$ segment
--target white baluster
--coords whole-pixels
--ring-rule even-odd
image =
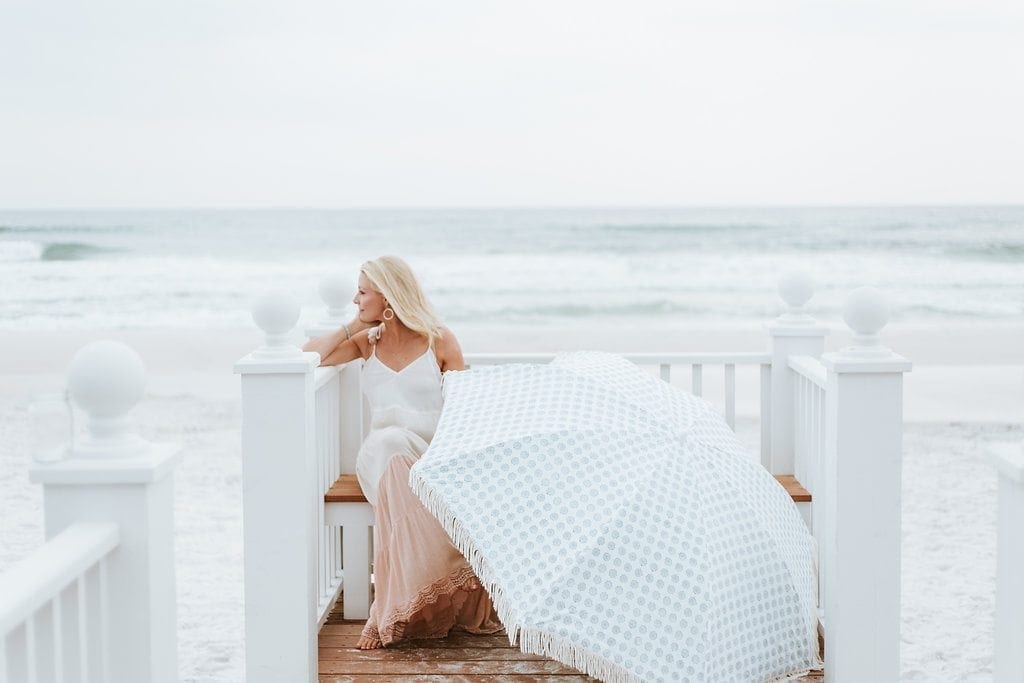
[[[691,372],[692,374],[691,381],[692,393],[696,396],[702,396],[702,376],[703,366],[700,364],[693,364]]]
[[[772,376],[770,364],[762,364],[760,368],[760,390],[761,394],[760,407],[760,453],[762,466],[770,472],[771,460],[771,398],[772,394],[771,381]]]
[[[671,383],[671,364],[660,364],[660,378],[667,383]]]
[[[731,428],[735,429],[735,364],[726,364],[724,372],[725,394],[725,409],[726,421]]]
[[[51,611],[50,616],[52,629],[53,649],[53,659],[54,677],[55,683],[62,683],[64,676],[64,650],[62,632],[61,594],[59,592],[51,602]]]
[[[28,683],[34,683],[38,680],[37,665],[38,655],[35,632],[35,617],[32,615],[27,618],[25,625],[25,645],[27,680]]]
[[[87,601],[85,575],[80,575],[76,581],[75,586],[77,609],[77,643],[79,658],[78,664],[83,683],[87,682],[92,678],[90,674],[89,645],[88,614],[87,610],[89,605]]]

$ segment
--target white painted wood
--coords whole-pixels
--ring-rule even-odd
[[[326,524],[342,527],[343,586],[343,616],[347,619],[365,619],[368,615],[370,599],[371,528],[374,524],[373,508],[367,503],[329,503],[325,505]]]
[[[656,353],[627,353],[619,354],[625,359],[642,366],[666,365],[691,365],[695,364],[712,365],[734,364],[739,365],[759,365],[770,361],[770,355],[762,352],[738,352],[732,353],[710,352],[672,352]],[[550,362],[558,354],[554,352],[541,352],[537,353],[469,353],[464,355],[467,365],[488,365],[508,363],[543,363]]]
[[[109,680],[111,676],[111,652],[116,645],[111,638],[111,629],[109,580],[108,557],[106,556],[99,561],[97,568],[99,615],[99,639],[102,644],[100,650],[101,669],[103,676],[103,680]],[[173,679],[177,680],[176,672]]]
[[[827,372],[825,469],[815,504],[825,506],[826,546],[822,552],[825,587],[825,633],[826,651],[825,674],[827,681],[893,681],[899,678],[901,469],[902,447],[902,374],[910,369],[910,362],[890,352],[885,358],[866,359],[848,351],[822,356]]]
[[[341,451],[340,456],[340,473],[350,474],[356,472],[356,458],[364,437],[364,400],[361,387],[361,373],[363,362],[361,358],[339,367],[340,397],[339,410],[340,414],[339,423]],[[366,410],[367,418],[370,412]]]
[[[119,540],[117,524],[79,522],[69,526],[0,576],[0,584],[4,589],[0,594],[0,635],[7,634],[37,611],[43,608],[63,589],[74,582],[101,558],[117,547]]]
[[[760,366],[760,456],[762,466],[770,471],[771,452],[771,364],[767,363]]]
[[[333,543],[334,529],[325,524],[323,499],[325,495],[337,479],[341,455],[341,440],[339,432],[341,417],[340,403],[341,375],[334,368],[328,381],[314,381],[315,401],[316,497],[322,503],[316,506],[316,557],[317,593],[316,624],[323,624],[341,587],[341,577],[336,567],[340,562],[341,548]]]
[[[794,467],[792,472],[802,483],[804,480],[804,463],[806,456],[806,441],[804,437],[806,430],[805,391],[805,379],[799,376],[794,379],[794,404],[793,417],[794,421],[793,456]]]
[[[671,383],[671,364],[660,364],[660,378],[667,383]]]
[[[94,680],[90,674],[91,663],[89,655],[88,632],[88,606],[85,575],[80,573],[76,581],[77,625],[77,647],[79,655],[78,667],[83,681]]]
[[[735,429],[735,409],[736,399],[735,364],[726,364],[724,368],[725,414],[726,421],[730,428]]]
[[[1024,467],[1024,445],[1013,443],[990,446],[990,458],[999,472],[997,527],[996,611],[995,618],[995,679],[998,683],[1024,681],[1024,583],[1021,579],[1024,574]]]
[[[341,366],[319,366],[314,369],[314,391],[318,392],[325,386],[331,382],[336,380]]]
[[[51,613],[53,672],[53,676],[55,683],[63,683],[64,677],[64,668],[63,623],[60,593],[51,601]]]
[[[77,599],[77,580],[65,587],[54,604],[59,604],[60,618],[60,633],[62,656],[61,655],[63,678],[67,681],[80,681],[79,652],[79,643]]]
[[[699,363],[694,363],[691,368],[691,392],[696,396],[702,396],[702,387],[703,365]]]
[[[9,679],[12,683],[23,683],[27,677],[27,663],[25,641],[25,633],[26,629],[25,624],[21,624],[20,626],[10,633],[6,641],[7,651],[7,671]]]
[[[314,681],[317,674],[317,540],[320,530],[316,521],[324,500],[318,490],[318,466],[316,450],[314,372],[320,361],[317,353],[300,353],[285,360],[267,360],[253,353],[236,363],[235,372],[241,374],[242,396],[243,511],[245,580],[246,680],[252,683],[267,681]],[[275,372],[262,372],[270,364]]]
[[[37,662],[39,658],[39,654],[37,648],[35,632],[35,619],[34,615],[29,615],[25,622],[26,638],[25,636],[26,668],[26,681],[29,683],[34,683],[38,682]]]
[[[796,374],[790,369],[789,360],[792,356],[820,356],[824,348],[824,339],[828,329],[812,323],[797,324],[781,318],[767,325],[772,362],[771,379],[771,460],[770,471],[774,474],[790,474],[794,472],[795,436],[795,415],[794,390]]]
[[[827,372],[821,361],[812,356],[802,355],[790,356],[787,363],[789,368],[798,374],[804,377],[822,389],[826,388],[827,376]]]

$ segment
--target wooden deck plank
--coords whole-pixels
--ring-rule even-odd
[[[595,680],[573,668],[539,655],[521,652],[519,648],[510,644],[504,631],[491,635],[453,634],[447,638],[414,640],[403,642],[391,647],[365,651],[355,648],[365,621],[343,620],[340,595],[319,633],[319,681],[466,681],[479,682],[552,680],[567,683],[589,683]]]
[[[420,649],[432,649],[453,647],[458,648],[464,648],[519,649],[509,643],[507,636],[482,636],[454,634],[445,639],[426,639],[397,644],[388,649],[394,650],[415,648]],[[319,647],[324,648],[356,647],[359,635],[329,635],[321,634],[319,640]]]
[[[534,682],[561,683],[597,683],[594,679],[573,668],[547,658],[521,652],[517,646],[510,645],[506,633],[477,636],[458,632],[444,639],[430,639],[407,641],[391,647],[368,651],[357,650],[356,646],[365,621],[343,620],[340,596],[319,633],[319,683],[402,683],[446,681],[450,683],[521,683]],[[824,679],[819,671],[794,680],[803,683],[819,683]]]
[[[583,674],[516,675],[510,674],[485,675],[481,674],[473,675],[421,675],[407,676],[363,674],[361,675],[327,676],[319,676],[319,683],[474,683],[582,683],[593,680]]]
[[[578,674],[581,673],[554,660],[504,661],[497,660],[475,661],[425,661],[421,660],[399,661],[346,661],[328,660],[320,662],[319,674],[385,674],[389,675],[452,674],[550,674],[565,673]]]
[[[455,647],[413,648],[386,648],[381,652],[360,650],[353,647],[341,648],[320,646],[319,651],[319,659],[321,663],[328,661],[346,661],[353,662],[370,661],[391,662],[414,661],[515,661],[546,660],[547,658],[540,655],[522,652],[517,648],[477,648]]]

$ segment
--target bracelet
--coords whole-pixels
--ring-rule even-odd
[[[351,335],[347,326],[347,324],[343,324],[343,328],[345,332],[346,336],[346,340],[347,340],[351,339]]]

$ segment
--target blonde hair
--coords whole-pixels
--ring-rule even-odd
[[[405,326],[414,331],[426,335],[430,346],[434,346],[434,340],[443,336],[441,330],[442,323],[423,291],[415,275],[409,265],[402,259],[396,256],[383,256],[363,263],[360,270],[369,280],[373,288],[384,296],[395,315]]]

